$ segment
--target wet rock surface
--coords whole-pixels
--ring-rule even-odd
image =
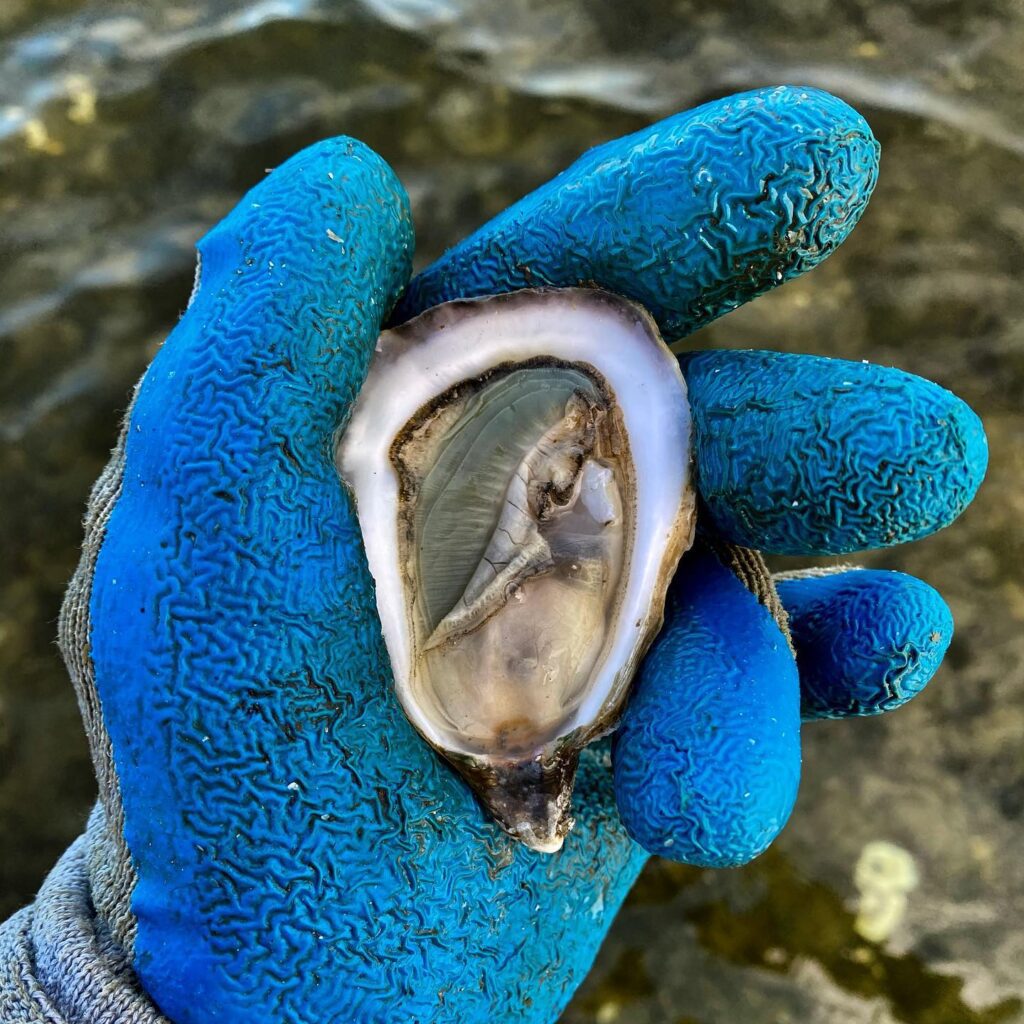
[[[977,1024],[1024,1021],[1024,821],[1024,288],[1023,14],[1017,3],[670,3],[627,5],[577,0],[366,0],[354,2],[188,0],[161,5],[101,0],[12,0],[0,10],[0,153],[3,266],[0,282],[0,481],[0,896],[4,915],[29,899],[53,861],[82,826],[95,789],[74,701],[54,644],[59,600],[77,557],[84,501],[113,441],[131,386],[186,303],[192,279],[192,244],[264,171],[315,139],[342,131],[362,138],[394,165],[414,199],[421,267],[457,238],[560,169],[585,148],[670,112],[737,89],[787,81],[830,88],[864,112],[883,145],[882,173],[871,207],[849,242],[821,268],[701,331],[687,345],[778,348],[899,365],[956,390],[984,416],[992,463],[979,498],[953,528],[921,543],[864,556],[863,563],[916,573],[940,589],[953,608],[958,630],[944,668],[921,698],[890,717],[806,727],[803,789],[794,817],[773,851],[746,869],[707,873],[654,861],[612,932],[593,974],[564,1017],[572,1023],[715,1024],[734,1021]],[[880,840],[901,852],[869,870],[863,865]]]

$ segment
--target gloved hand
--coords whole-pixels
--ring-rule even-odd
[[[102,796],[86,837],[68,853],[34,906],[8,923],[1,945],[8,964],[30,956],[34,971],[5,969],[0,1020],[159,1021],[149,999],[176,1024],[360,1021],[552,1022],[573,993],[649,851],[703,865],[739,864],[765,849],[786,820],[798,788],[800,715],[841,717],[893,708],[925,685],[951,639],[950,613],[929,586],[901,574],[857,570],[785,580],[775,591],[756,552],[837,553],[911,540],[947,524],[970,502],[986,467],[986,445],[978,418],[951,393],[900,371],[844,361],[757,352],[691,352],[683,359],[693,407],[702,536],[669,595],[665,626],[644,664],[615,742],[585,751],[574,800],[577,824],[558,855],[536,854],[513,842],[485,815],[463,781],[413,732],[395,699],[355,516],[332,463],[332,440],[363,380],[379,329],[445,299],[531,286],[594,283],[641,301],[672,341],[826,257],[857,222],[876,178],[877,146],[865,122],[841,101],[812,89],[776,88],[717,101],[595,150],[445,255],[407,287],[413,240],[406,195],[388,167],[362,144],[342,137],[303,151],[264,180],[200,244],[201,264],[190,306],[138,386],[119,445],[89,504],[84,552],[61,619],[62,646],[80,695]]]

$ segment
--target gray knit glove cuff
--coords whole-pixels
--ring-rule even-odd
[[[131,966],[136,927],[129,903],[136,878],[124,838],[123,810],[110,742],[100,711],[89,650],[89,602],[95,565],[111,509],[119,493],[124,469],[124,429],[107,467],[94,486],[87,509],[81,559],[66,594],[60,620],[60,646],[79,702],[99,787],[99,797],[84,834],[66,852],[45,881],[34,903],[0,926],[0,1024],[170,1024],[142,991]]]
[[[90,879],[98,869],[109,884],[111,873],[100,866],[111,864],[102,807],[96,805],[85,834],[73,843],[48,876],[33,903],[0,926],[0,1023],[11,1024],[170,1024],[142,991],[122,946],[113,936],[109,925],[96,913]]]

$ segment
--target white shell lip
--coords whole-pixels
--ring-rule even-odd
[[[564,760],[573,762],[567,785],[571,791],[576,756],[584,744],[613,729],[630,681],[662,618],[665,592],[680,557],[692,542],[695,504],[690,453],[692,432],[686,388],[677,360],[664,344],[650,315],[635,302],[598,289],[529,289],[497,296],[453,301],[433,308],[380,336],[370,368],[347,425],[336,439],[336,464],[355,501],[369,566],[375,581],[378,610],[399,697],[407,716],[424,738],[457,766],[480,792],[467,765],[483,768],[490,778],[504,769],[502,761],[443,737],[405,692],[412,656],[397,538],[400,481],[390,459],[393,442],[417,411],[451,387],[480,377],[498,365],[546,358],[592,366],[610,385],[623,416],[635,472],[634,545],[621,602],[619,622],[594,673],[590,690],[555,743],[536,751],[533,759],[544,766],[568,747]],[[531,848],[548,851],[557,849],[570,825],[565,792],[559,825],[501,821],[511,835],[531,834]]]

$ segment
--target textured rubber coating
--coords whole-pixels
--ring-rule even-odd
[[[980,419],[963,401],[936,384],[897,369],[828,358],[755,351],[707,351],[681,356],[693,410],[697,480],[706,514],[717,531],[735,543],[777,554],[836,554],[896,544],[916,539],[951,523],[967,506],[980,486],[987,464],[987,444]]]
[[[331,462],[332,435],[363,379],[381,320],[405,284],[413,242],[405,195],[381,160],[352,140],[336,139],[302,152],[259,186],[201,244],[202,270],[192,304],[144,378],[128,427],[126,473],[98,560],[90,606],[95,676],[121,782],[127,841],[139,876],[131,905],[138,918],[135,965],[147,990],[176,1024],[229,1021],[321,1024],[325,1021],[552,1022],[575,990],[647,854],[627,835],[615,806],[606,745],[584,751],[574,805],[579,822],[558,856],[537,855],[512,842],[486,817],[464,784],[415,734],[396,704],[355,517]],[[533,284],[594,281],[638,298],[656,312],[668,334],[682,333],[821,259],[852,228],[874,181],[877,148],[862,120],[842,102],[813,90],[779,89],[721,101],[594,152],[449,255],[414,284],[402,315],[447,297]],[[782,825],[796,788],[796,687],[793,663],[769,614],[718,564],[693,564],[642,679],[641,702],[628,710],[618,800],[631,828],[650,848],[703,863],[736,863],[756,854]],[[707,684],[689,692],[674,654],[691,619],[718,639],[686,672]],[[659,715],[683,737],[655,752],[649,742]],[[703,692],[722,721],[720,732],[695,701]],[[707,802],[680,804],[680,778]]]
[[[843,572],[777,580],[777,588],[790,616],[790,629],[796,647],[801,686],[801,714],[805,719],[838,718],[878,714],[901,706],[922,690],[938,667],[951,641],[954,626],[951,612],[939,594],[925,582],[897,571],[854,570]]]
[[[191,306],[146,373],[130,420],[125,478],[97,564],[91,607],[96,678],[122,784],[127,840],[139,874],[132,905],[138,919],[135,965],[148,992],[176,1024],[225,1021],[323,1024],[328,1021],[553,1021],[581,979],[645,856],[618,824],[601,759],[585,758],[579,824],[558,858],[534,854],[507,838],[483,813],[466,786],[415,734],[395,702],[357,525],[333,466],[331,438],[364,375],[381,320],[406,280],[412,241],[405,195],[385,164],[360,144],[342,138],[305,150],[258,187],[201,243],[203,276]]]
[[[635,134],[594,148],[546,185],[516,203],[451,250],[415,280],[393,316],[396,323],[444,300],[546,285],[573,286],[593,283],[639,301],[651,312],[669,341],[686,334],[768,289],[817,265],[845,239],[863,212],[876,181],[879,147],[864,119],[840,99],[815,89],[784,86],[735,95],[673,116]]]
[[[665,625],[638,675],[625,720],[614,738],[614,784],[620,813],[629,833],[648,850],[693,864],[718,867],[742,864],[766,849],[786,822],[796,798],[800,771],[799,718],[799,680],[788,645],[769,611],[707,550],[694,550],[686,558],[670,590]]]

